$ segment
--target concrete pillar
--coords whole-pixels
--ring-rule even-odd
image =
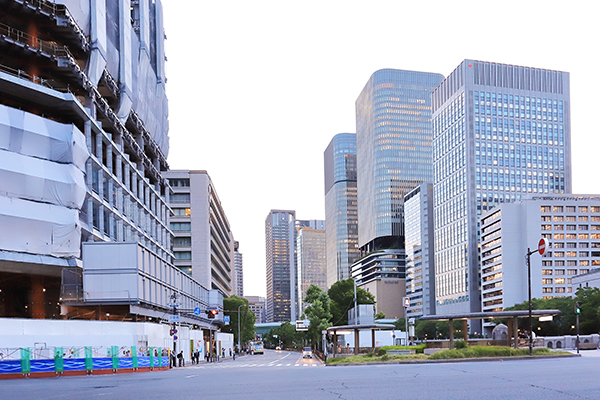
[[[359,338],[359,329],[354,329],[355,339],[354,354],[357,355],[359,354],[359,345],[360,347]]]
[[[463,321],[462,319],[462,329],[463,339],[466,343],[468,340],[468,320],[464,319]]]
[[[372,346],[372,350],[375,351],[375,330],[373,329],[371,330]]]
[[[338,339],[336,331],[334,331],[333,336],[333,351],[332,351],[334,358],[337,351],[338,341]]]
[[[450,349],[453,348],[454,336],[454,330],[453,319],[449,319],[449,347]]]
[[[43,277],[37,276],[31,276],[31,288],[29,306],[31,310],[30,312],[33,319],[43,319],[46,317],[45,306],[45,293],[44,288]]]
[[[513,331],[514,347],[517,348],[518,348],[518,317],[513,317]]]

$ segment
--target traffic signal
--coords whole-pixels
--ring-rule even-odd
[[[170,336],[175,336],[173,335],[177,334],[177,329],[174,327],[173,326],[170,330]]]
[[[581,314],[580,302],[579,304],[579,302],[575,302],[575,313],[577,314]]]
[[[218,314],[218,310],[214,309],[210,310],[208,310],[206,311],[208,319],[214,319]]]

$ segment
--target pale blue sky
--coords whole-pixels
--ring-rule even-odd
[[[371,74],[378,69],[391,68],[435,72],[448,76],[464,58],[570,72],[574,193],[600,193],[600,181],[597,176],[600,141],[596,106],[600,92],[598,54],[600,35],[600,3],[589,1],[362,1],[247,1],[163,0],[165,18],[167,69],[170,122],[170,153],[168,159],[171,169],[205,169],[212,178],[244,258],[244,295],[265,295],[265,262],[264,221],[270,209],[294,209],[300,219],[324,219],[323,152],[334,134],[355,131],[354,103]]]

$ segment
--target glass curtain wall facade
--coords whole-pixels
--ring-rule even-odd
[[[397,247],[403,246],[403,242],[400,238],[404,236],[403,223],[403,198],[412,189],[424,182],[431,182],[433,173],[432,155],[431,94],[444,78],[441,74],[389,69],[385,69],[374,72],[356,101],[358,215],[359,245],[363,251],[372,251],[378,247],[375,242],[377,238],[394,237]]]
[[[294,230],[295,211],[287,210],[271,210],[265,221],[266,267],[266,286],[267,290],[266,307],[266,316],[267,322],[283,322],[292,320],[291,309],[292,290],[295,291],[294,285],[295,281],[293,269],[294,265]]]
[[[358,246],[358,215],[356,173],[356,134],[348,133],[342,133],[334,136],[324,153],[325,179],[326,248],[327,256],[327,287],[331,287],[335,282],[350,278],[350,268],[352,264],[361,255]]]
[[[438,314],[477,311],[481,309],[481,290],[478,245],[478,217],[500,203],[518,199],[527,194],[554,193],[571,193],[571,183],[569,73],[470,60],[464,60],[432,95],[434,141],[434,190],[436,290],[436,310]]]

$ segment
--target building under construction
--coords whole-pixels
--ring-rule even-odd
[[[169,169],[166,160],[169,148],[162,7],[160,0],[56,0],[0,0],[0,316],[28,318],[82,318],[132,320],[165,319],[174,305],[184,309],[209,306],[210,301],[222,302],[222,294],[209,295],[210,291],[172,265],[168,197],[171,189],[160,173]],[[191,315],[190,322],[203,323],[203,318]]]

